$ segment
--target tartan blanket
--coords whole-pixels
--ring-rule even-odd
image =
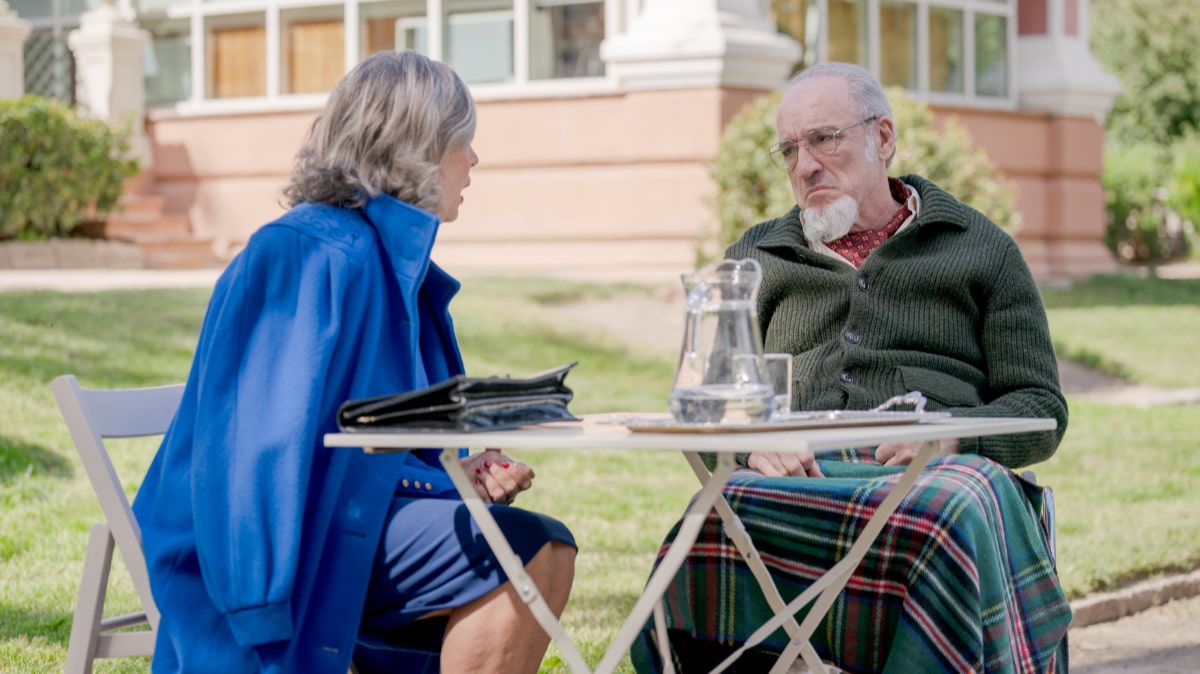
[[[900,504],[812,637],[820,658],[852,673],[955,672],[1040,673],[1066,671],[1066,635],[1072,614],[1056,573],[1044,521],[1043,490],[988,459],[969,454],[936,458],[922,473],[909,496]],[[826,479],[767,478],[750,471],[737,472],[723,494],[741,519],[786,603],[808,587],[819,575],[842,558],[903,469],[881,467],[866,449],[819,454],[818,459]],[[721,655],[687,661],[675,653],[677,672],[708,671],[774,614],[714,511],[665,596],[665,610],[672,641],[726,645]],[[643,674],[662,671],[651,620],[640,634],[630,653],[636,670]],[[788,642],[781,628],[757,648],[778,653]],[[679,529],[676,524],[659,552],[660,561]],[[734,664],[738,671],[757,671],[761,665]],[[796,614],[802,622],[808,606]]]

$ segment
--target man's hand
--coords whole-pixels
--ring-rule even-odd
[[[887,443],[877,446],[875,453],[875,458],[881,464],[887,466],[905,466],[911,463],[924,443],[920,442],[905,442],[903,443]],[[958,439],[943,439],[938,453],[939,456],[958,454],[959,444]]]
[[[755,470],[769,477],[794,476],[824,477],[812,453],[806,451],[797,453],[757,452],[751,453],[747,462],[748,468]]]
[[[530,488],[535,475],[533,470],[525,463],[513,460],[494,448],[460,459],[463,469],[472,480],[476,491],[485,502],[511,504],[519,493]]]

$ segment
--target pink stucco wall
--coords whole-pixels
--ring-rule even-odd
[[[512,271],[637,279],[669,279],[694,266],[696,237],[715,221],[710,202],[716,189],[707,174],[725,121],[757,92],[741,90],[697,89],[590,96],[480,102],[475,148],[482,160],[472,175],[459,220],[442,228],[434,257],[455,273]],[[214,237],[219,254],[233,250],[262,224],[282,212],[278,199],[292,162],[316,110],[282,113],[176,117],[153,115],[149,130],[156,146],[155,191],[168,197],[168,211],[188,214],[196,234]],[[961,119],[976,140],[1017,185],[1024,226],[1018,238],[1034,272],[1043,277],[1080,274],[1112,265],[1102,244],[1103,204],[1098,178],[1101,168],[1102,128],[1091,120],[1019,112],[943,109]]]

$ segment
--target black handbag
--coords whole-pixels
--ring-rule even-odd
[[[338,425],[345,432],[372,432],[390,429],[408,431],[450,431],[465,432],[497,430],[555,421],[580,421],[566,409],[574,394],[564,383],[567,373],[577,362],[523,378],[514,378],[506,376],[474,377],[459,375],[429,387],[411,392],[347,401],[338,410]]]

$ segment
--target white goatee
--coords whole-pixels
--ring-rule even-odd
[[[839,239],[849,233],[858,217],[859,210],[857,202],[851,196],[843,196],[823,208],[810,208],[801,210],[800,217],[805,235],[811,241],[826,243]]]

